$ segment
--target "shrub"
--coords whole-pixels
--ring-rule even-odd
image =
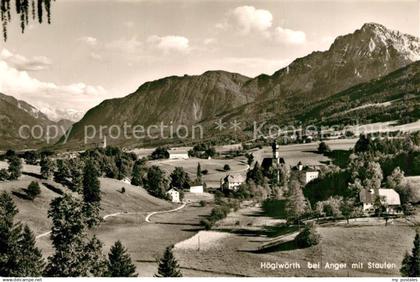
[[[225,164],[223,168],[224,171],[230,171],[231,169],[229,165],[227,164]]]
[[[0,172],[0,181],[4,181],[8,179],[9,179],[9,175],[7,170],[5,169],[1,169]]]
[[[208,170],[206,169],[205,169],[200,172],[204,175],[207,175],[208,174]]]
[[[203,207],[207,206],[207,202],[203,200],[202,199],[199,203],[201,207]]]
[[[122,187],[121,189],[121,193],[124,194],[126,191],[125,187]]]
[[[27,189],[27,194],[29,198],[33,200],[34,199],[41,193],[41,190],[38,182],[32,181],[29,185]]]
[[[322,142],[319,144],[318,151],[321,154],[325,154],[331,152],[331,150],[329,146],[324,142]]]
[[[320,235],[318,234],[314,225],[306,225],[303,231],[302,231],[296,236],[295,241],[298,247],[302,248],[306,248],[318,244],[320,240]]]
[[[200,225],[204,227],[206,230],[210,230],[212,227],[214,223],[211,221],[207,219],[203,219],[200,221]]]

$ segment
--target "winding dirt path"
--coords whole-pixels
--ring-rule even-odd
[[[161,214],[175,212],[180,210],[184,208],[186,205],[184,202],[182,205],[174,209],[170,210],[161,211],[149,212],[146,217],[145,220],[146,222],[151,223],[150,218],[152,216],[157,214]],[[131,215],[142,214],[142,212],[115,212],[117,213],[108,214],[104,216],[103,215],[103,220],[105,220],[110,217],[114,217],[126,215]],[[43,233],[36,236],[36,239],[38,239],[42,238],[51,234],[51,230],[47,232]]]

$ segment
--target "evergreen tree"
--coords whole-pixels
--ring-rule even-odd
[[[29,276],[33,277],[41,275],[44,265],[41,253],[39,249],[35,247],[35,237],[27,225],[22,232],[22,225],[19,223],[14,223],[14,218],[18,211],[10,195],[4,192],[0,196],[0,276],[7,277],[15,276],[16,277],[24,277]]]
[[[87,203],[91,203],[100,202],[101,198],[100,191],[100,183],[98,179],[98,173],[92,160],[87,160],[85,165],[83,177],[83,198],[86,204]]]
[[[418,232],[417,232],[415,236],[414,242],[414,246],[412,250],[412,254],[411,255],[407,253],[406,254],[402,262],[402,266],[400,270],[401,275],[405,277],[419,277],[420,275],[420,236]]]
[[[16,180],[21,176],[22,172],[21,173],[22,167],[22,162],[20,158],[16,156],[12,156],[14,157],[9,158],[9,168],[8,166],[9,178],[11,180]]]
[[[133,167],[132,174],[131,184],[137,186],[142,186],[143,184],[143,176],[145,161],[142,159],[135,162]]]
[[[44,262],[41,251],[36,247],[35,237],[32,232],[26,224],[18,242],[20,251],[19,260],[19,276],[24,277],[37,277],[42,276],[44,266]]]
[[[53,225],[52,227],[51,238],[55,253],[48,258],[48,263],[44,275],[50,277],[72,277],[101,276],[105,275],[105,259],[102,254],[102,244],[94,237],[90,240],[87,235],[87,228],[86,219],[84,215],[84,206],[81,200],[76,199],[67,194],[52,200],[48,214],[52,221]]]
[[[135,273],[136,267],[132,262],[130,257],[125,248],[119,240],[111,247],[108,257],[108,270],[107,275],[111,277],[135,277],[138,275]]]
[[[54,168],[53,162],[46,156],[43,156],[41,159],[40,164],[41,168],[40,169],[41,173],[41,177],[44,179],[48,179],[52,176]]]
[[[165,251],[164,255],[160,260],[158,268],[158,272],[157,277],[182,277],[181,271],[179,266],[174,256],[172,251],[172,247],[167,247]]]
[[[3,30],[3,37],[4,41],[7,41],[8,35],[8,25],[12,20],[12,9],[15,8],[16,13],[19,18],[20,26],[22,34],[29,24],[30,20],[35,20],[37,17],[39,23],[42,23],[45,17],[44,12],[46,13],[47,22],[51,24],[51,0],[15,0],[15,5],[11,5],[12,0],[1,0],[1,7],[0,11]]]
[[[19,247],[18,240],[19,240],[22,228],[20,224],[14,224],[14,218],[18,211],[10,195],[6,192],[2,192],[0,195],[0,276],[3,277],[19,276]]]
[[[66,179],[70,177],[70,170],[67,163],[63,160],[59,159],[61,160],[57,160],[57,170],[54,174],[54,180],[59,183],[65,184],[66,180]]]
[[[199,163],[198,162],[196,174],[197,184],[201,184],[202,182],[202,175],[201,164]]]

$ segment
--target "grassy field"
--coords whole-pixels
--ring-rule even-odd
[[[340,222],[318,227],[318,231],[322,237],[319,245],[304,249],[298,249],[291,240],[296,235],[296,230],[289,231],[293,236],[289,236],[278,229],[276,237],[270,237],[268,231],[283,222],[266,216],[257,208],[248,208],[231,214],[212,231],[203,231],[191,238],[176,245],[175,254],[180,263],[184,274],[194,276],[324,276],[399,276],[399,269],[405,250],[411,250],[415,232],[413,227],[404,221],[390,223],[386,227],[383,220],[370,220],[353,222],[349,225]],[[283,264],[300,264],[300,269],[265,269],[260,266],[265,262]],[[276,247],[264,250],[258,250],[262,246],[284,237],[286,241]],[[369,268],[368,262],[377,263],[389,262],[391,269],[377,269]],[[321,269],[308,268],[308,262],[321,264]],[[334,269],[334,264],[347,264],[345,269]],[[363,263],[362,268],[352,268],[352,263]],[[326,268],[326,263],[330,264],[330,269]]]

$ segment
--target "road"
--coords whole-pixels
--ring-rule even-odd
[[[170,210],[161,211],[149,212],[146,217],[145,220],[146,222],[151,223],[150,218],[152,216],[158,214],[162,214],[167,213],[176,212],[184,208],[186,205],[184,202],[182,205],[174,209]],[[118,212],[116,213],[108,214],[104,216],[103,215],[103,220],[106,220],[107,218],[119,216],[124,215],[131,215],[142,214],[138,212]],[[36,236],[36,239],[38,239],[42,238],[51,234],[51,231],[47,231],[49,232],[46,232]]]

